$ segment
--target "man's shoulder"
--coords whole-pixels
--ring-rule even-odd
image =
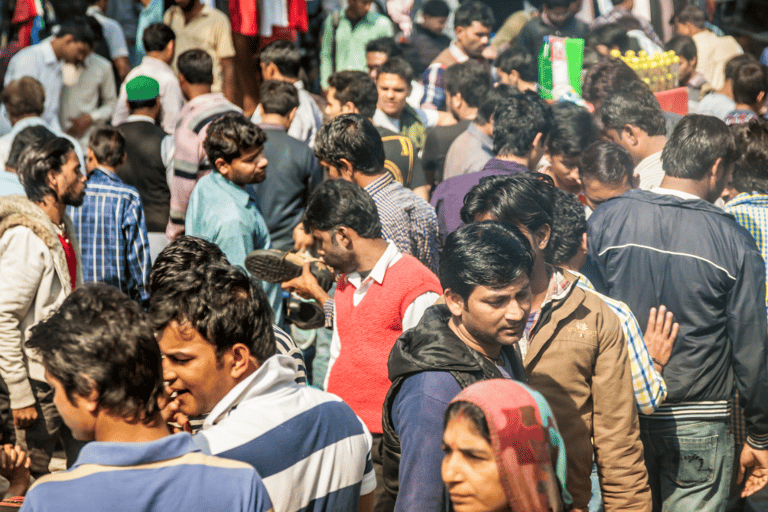
[[[398,392],[398,402],[408,399],[424,401],[428,402],[433,401],[447,405],[461,390],[461,386],[453,375],[446,371],[422,371],[408,376],[404,379]]]

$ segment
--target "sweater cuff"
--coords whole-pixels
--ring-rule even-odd
[[[36,401],[31,385],[28,378],[24,378],[23,380],[15,383],[6,382],[9,392],[11,405],[11,409],[19,409],[35,405]]]
[[[768,449],[768,434],[764,434],[760,435],[752,432],[750,432],[746,438],[746,442],[753,448],[759,450],[764,450]]]

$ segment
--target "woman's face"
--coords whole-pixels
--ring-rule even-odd
[[[446,428],[443,439],[444,458],[442,464],[442,477],[448,490],[456,512],[493,512],[510,510],[500,481],[498,470],[491,445],[479,434],[471,421],[465,416],[458,415],[451,419]]]

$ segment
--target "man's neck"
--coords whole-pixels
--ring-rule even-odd
[[[653,155],[663,150],[667,140],[666,136],[662,135],[658,135],[656,136],[651,136],[647,138],[645,149],[641,156],[640,161],[637,162],[638,164],[643,160],[648,157]]]
[[[457,118],[457,121],[468,120],[472,121],[477,117],[478,108],[474,107],[464,107],[458,112],[455,113],[459,116],[454,115],[454,118]]]
[[[64,43],[63,38],[59,37],[55,37],[49,41],[54,53],[57,60],[61,61],[63,58],[63,47]]]
[[[757,105],[751,105],[744,103],[740,103],[736,102],[734,110],[746,110],[754,112],[757,112],[757,109],[759,109],[759,104]]]
[[[153,108],[139,108],[131,111],[130,114],[131,115],[143,116],[148,117],[156,121],[156,114]]]
[[[151,423],[145,423],[135,419],[128,419],[116,416],[106,412],[100,412],[97,417],[95,431],[95,441],[104,442],[121,442],[134,443],[155,441],[171,434],[167,425],[163,420],[159,413],[154,416]]]
[[[113,174],[117,174],[115,168],[110,166],[104,165],[99,163],[99,164],[92,169],[88,169],[89,174],[92,170],[97,169],[99,169],[107,173]]]
[[[660,188],[678,191],[694,195],[703,200],[708,201],[710,191],[704,180],[699,181],[674,177],[667,175],[665,175],[660,184]]]
[[[718,93],[726,96],[732,99],[733,99],[732,81],[730,80],[726,80],[724,84],[717,92]]]
[[[358,172],[354,172],[353,177],[353,181],[358,185],[363,188],[367,186],[380,178],[384,173],[373,175],[368,175]]]
[[[199,15],[203,8],[203,4],[198,0],[193,0],[194,4],[192,8],[188,11],[183,11],[184,16],[185,20],[185,23],[188,23],[198,15]]]
[[[192,100],[197,97],[207,94],[211,93],[211,84],[188,84],[188,88],[187,92],[188,100]]]
[[[272,113],[272,114],[263,113],[261,122],[265,124],[273,124],[278,125],[282,127],[287,130],[291,124],[286,117],[281,115]]]
[[[365,239],[361,238],[356,241],[357,265],[356,271],[360,273],[370,273],[387,250],[388,246],[388,242],[382,238],[374,239]]]
[[[471,349],[491,359],[497,359],[501,352],[501,344],[488,344],[480,343],[469,333],[464,325],[458,321],[456,316],[451,316],[448,322],[448,326],[455,335],[466,345]]]
[[[51,195],[46,195],[41,202],[35,202],[48,216],[54,224],[61,225],[63,221],[66,205],[63,203],[57,200]]]
[[[548,292],[550,284],[550,277],[545,263],[542,256],[537,255],[536,258],[530,280],[531,291],[532,295],[531,302],[531,313],[540,310]]]
[[[151,51],[146,53],[146,57],[151,57],[166,63],[170,65],[170,63],[165,54],[165,52],[161,51],[160,52],[156,51]],[[172,60],[172,55],[171,58]]]
[[[13,116],[9,116],[11,125],[12,126],[16,125],[18,122],[24,119],[35,117],[39,117],[39,114],[31,113],[33,114],[28,114],[17,117]]]
[[[139,0],[142,5],[146,8],[147,7],[151,4],[152,0]]]
[[[507,155],[499,155],[495,156],[496,159],[501,161],[510,162],[518,164],[527,168],[529,163],[529,157],[527,156],[521,157],[511,154]]]
[[[348,7],[345,11],[345,15],[349,20],[350,22],[355,23],[356,23],[363,19],[366,16],[358,17],[354,16],[349,8]]]

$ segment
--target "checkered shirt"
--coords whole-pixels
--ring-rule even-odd
[[[76,237],[81,243],[81,258],[85,282],[102,282],[116,287],[147,308],[149,299],[148,278],[151,265],[147,232],[142,203],[137,190],[126,184],[116,175],[97,168],[89,174],[86,184],[86,193],[82,207],[67,206],[67,212],[73,223]]]
[[[667,388],[662,376],[655,370],[652,360],[645,343],[642,331],[634,315],[626,304],[601,294],[597,292],[591,282],[583,275],[574,271],[568,271],[578,277],[577,286],[593,293],[606,303],[619,319],[627,341],[631,367],[632,380],[636,403],[639,412],[646,415],[652,414],[665,399],[667,395]]]
[[[439,258],[437,216],[432,206],[399,183],[388,172],[366,186],[365,190],[372,196],[377,208],[382,227],[382,232],[385,239],[393,241],[401,252],[414,256],[433,272],[437,273]]]
[[[753,192],[740,194],[725,205],[724,211],[734,216],[737,222],[751,233],[754,238],[764,260],[768,261],[768,220],[768,194]],[[737,443],[743,443],[746,437],[746,426],[742,408],[738,406],[738,392],[731,401],[731,426]],[[766,283],[768,287],[768,268],[766,274]],[[766,303],[766,312],[768,315],[768,297]]]

